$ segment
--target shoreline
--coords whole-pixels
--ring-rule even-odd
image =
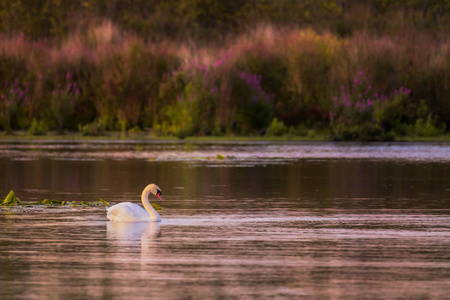
[[[31,135],[24,131],[17,131],[12,135],[6,135],[5,132],[0,132],[0,141],[79,141],[83,141],[87,142],[92,141],[137,141],[174,142],[263,142],[320,142],[343,143],[353,142],[358,143],[367,143],[426,142],[434,143],[441,142],[450,143],[450,134],[430,137],[410,136],[398,137],[392,141],[363,141],[359,140],[349,141],[333,141],[326,132],[319,133],[314,136],[282,136],[278,137],[270,136],[192,136],[181,139],[171,136],[157,136],[153,134],[142,133],[136,134],[131,134],[124,136],[118,131],[112,131],[108,132],[104,135],[96,136],[85,136],[78,132],[68,132],[63,135],[57,135],[55,131],[45,135]]]

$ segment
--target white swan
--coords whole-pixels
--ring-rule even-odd
[[[150,221],[159,222],[161,221],[160,215],[156,211],[149,202],[148,197],[150,193],[155,194],[161,201],[161,190],[157,185],[153,184],[149,184],[143,191],[141,196],[141,200],[143,205],[145,209],[137,205],[130,202],[123,202],[113,206],[107,209],[107,217],[110,221],[121,222],[146,222]]]

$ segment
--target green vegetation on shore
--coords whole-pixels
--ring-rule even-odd
[[[193,137],[263,137],[267,139],[318,140],[375,140],[436,139],[449,133],[450,124],[450,45],[448,39],[450,7],[434,1],[425,10],[425,1],[416,0],[403,4],[392,1],[370,1],[366,3],[350,1],[305,1],[300,4],[287,3],[282,8],[272,3],[262,9],[263,1],[256,1],[254,7],[245,7],[244,2],[236,1],[235,6],[197,1],[187,9],[181,1],[154,1],[127,6],[121,1],[114,1],[115,5],[101,1],[72,2],[67,8],[45,0],[42,7],[52,6],[53,22],[40,24],[24,12],[28,9],[45,19],[38,7],[21,2],[15,6],[8,0],[0,9],[5,17],[0,24],[0,127],[8,135],[18,130],[26,130],[33,136],[46,135],[50,131],[64,132],[75,131],[84,136],[102,136],[111,131],[120,131],[122,137],[146,136],[149,130],[152,136],[184,138]],[[174,16],[173,21],[159,24],[181,26],[186,34],[184,38],[174,28],[158,31],[150,17]],[[12,16],[24,17],[23,22],[16,22]],[[130,13],[130,7],[142,9]],[[250,12],[254,19],[248,19]]]
[[[119,131],[111,131],[105,132],[101,135],[97,136],[86,136],[79,132],[66,131],[64,135],[60,135],[55,131],[48,132],[46,135],[32,135],[25,131],[15,131],[13,135],[8,135],[0,132],[0,140],[9,141],[7,140],[37,141],[41,140],[43,141],[60,140],[81,141],[85,142],[94,141],[147,141],[176,142],[181,140],[174,136],[159,136],[149,132],[145,132],[138,135],[124,135]],[[282,136],[262,136],[258,135],[248,136],[238,136],[234,135],[220,136],[194,136],[186,137],[183,141],[188,142],[253,142],[317,142],[330,141],[330,134],[329,130],[314,131],[314,134],[305,136],[292,136],[287,134]],[[407,136],[397,137],[395,141],[404,142],[450,142],[450,134],[446,134],[433,136]]]

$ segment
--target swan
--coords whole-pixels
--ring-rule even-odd
[[[156,211],[149,202],[148,197],[150,193],[156,195],[161,201],[161,190],[157,185],[153,184],[149,184],[143,191],[141,196],[141,200],[143,205],[145,209],[138,205],[134,204],[130,202],[124,202],[114,205],[107,209],[107,217],[110,221],[119,222],[146,222],[150,221],[159,222],[161,221],[160,215]]]

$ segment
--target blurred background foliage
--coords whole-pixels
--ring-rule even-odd
[[[207,42],[212,38],[245,32],[256,24],[265,23],[294,26],[309,26],[316,30],[328,30],[340,36],[345,36],[363,30],[375,33],[397,33],[406,27],[413,29],[434,30],[435,34],[445,34],[449,27],[450,0],[444,0],[276,0],[272,1],[262,0],[243,0],[225,1],[203,0],[75,0],[71,1],[51,0],[34,1],[30,0],[0,0],[0,28],[3,33],[22,32],[27,36],[35,39],[44,38],[65,37],[73,29],[86,26],[94,20],[109,20],[124,30],[135,33],[148,40],[187,39],[197,42]]]
[[[450,0],[305,0],[301,1],[285,0],[218,1],[206,0],[127,1],[123,0],[62,1],[0,0],[0,118],[0,128],[9,132],[20,129],[39,134],[51,130],[78,130],[86,135],[98,135],[110,130],[119,130],[126,134],[152,129],[156,134],[183,137],[194,135],[307,135],[315,130],[328,129],[335,140],[388,140],[407,135],[432,136],[447,133],[450,126]],[[57,109],[54,95],[55,87],[64,81],[68,73],[78,87],[67,89],[65,97],[71,99],[69,109]],[[354,83],[364,73],[364,88]]]

